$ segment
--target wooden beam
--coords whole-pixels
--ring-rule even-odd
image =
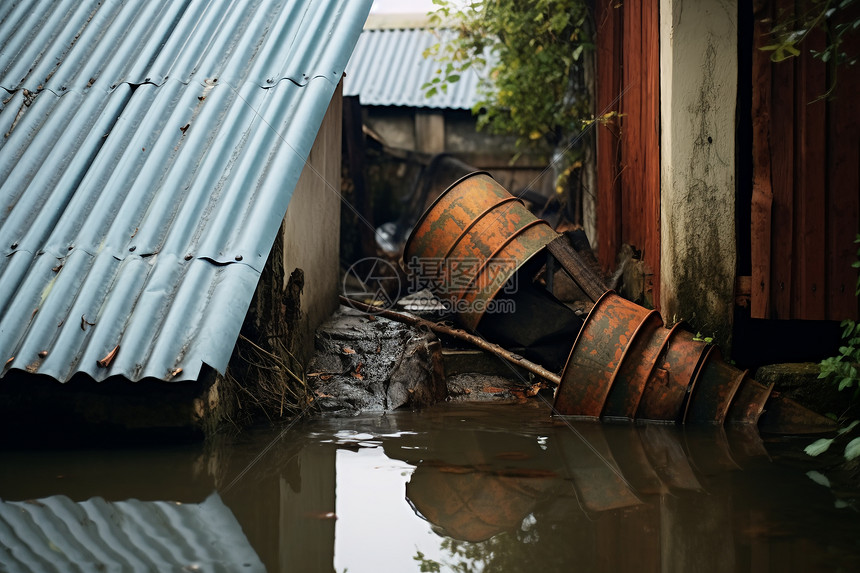
[[[794,114],[796,85],[795,60],[791,60],[772,65],[772,85],[776,88],[771,91],[771,112],[770,116],[772,189],[773,195],[772,214],[770,319],[792,319],[791,305],[793,286],[792,278],[795,254],[793,237],[795,232],[794,213],[795,163],[795,118]],[[792,17],[794,6],[793,0],[779,0],[770,17],[780,12],[786,18]],[[769,36],[755,37],[753,49],[757,50],[769,40]]]
[[[799,127],[797,157],[796,217],[797,229],[795,234],[797,269],[795,276],[794,318],[813,320],[825,319],[826,278],[825,263],[825,211],[826,165],[825,110],[826,74],[825,64],[813,57],[809,50],[823,51],[825,41],[824,32],[814,29],[806,39],[806,47],[799,59],[799,73],[797,109],[797,123]]]
[[[858,309],[858,298],[855,293],[858,270],[850,266],[856,259],[858,245],[853,242],[860,229],[860,172],[860,119],[856,93],[860,88],[860,74],[848,66],[839,66],[829,81],[836,83],[836,90],[828,104],[828,167],[827,220],[828,224],[827,243],[827,318],[831,320],[856,319],[860,316]],[[846,34],[845,43],[839,48],[849,54],[857,54],[860,49],[860,38],[855,34]],[[860,10],[853,10],[856,15]]]
[[[752,273],[750,283],[749,302],[752,318],[770,318],[771,238],[773,193],[771,175],[770,119],[771,85],[771,69],[770,52],[763,51],[754,46],[752,58],[752,92],[751,113],[753,132],[753,183],[751,213],[751,255]],[[770,28],[768,15],[757,12],[754,16],[754,38],[765,38]]]
[[[492,353],[499,357],[536,375],[556,385],[560,383],[560,376],[548,370],[541,366],[467,331],[423,319],[416,316],[378,308],[340,295],[341,303],[357,310],[420,328],[426,328],[434,332],[452,337],[469,343],[481,349]]]
[[[547,246],[547,250],[558,262],[561,267],[589,298],[592,302],[596,302],[609,288],[598,274],[588,265],[582,259],[571,246],[566,237],[562,236],[550,242]]]
[[[597,149],[597,221],[598,237],[591,237],[598,244],[598,258],[604,270],[615,269],[616,257],[621,245],[621,186],[619,170],[620,134],[619,120],[615,116],[612,120],[598,122],[596,127]],[[621,50],[623,7],[611,2],[600,1],[595,3],[596,49],[596,114],[600,116],[612,112],[618,112],[621,89]]]

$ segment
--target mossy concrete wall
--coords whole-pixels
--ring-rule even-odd
[[[667,324],[684,320],[704,335],[713,336],[726,352],[730,350],[736,266],[735,201],[735,125],[736,117],[738,0],[660,0],[661,146],[661,309]]]

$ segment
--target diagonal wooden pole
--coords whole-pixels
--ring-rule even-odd
[[[528,360],[480,337],[458,328],[451,327],[420,318],[416,316],[379,308],[342,296],[338,297],[342,303],[355,309],[370,314],[380,316],[403,323],[418,327],[424,327],[434,332],[444,334],[469,343],[481,349],[491,353],[536,375],[558,386],[561,380],[560,376],[535,363]]]

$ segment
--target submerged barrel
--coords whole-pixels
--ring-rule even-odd
[[[712,425],[736,424],[767,426],[778,432],[787,423],[793,431],[822,431],[833,427],[832,421],[772,391],[722,359],[719,349],[692,335],[681,323],[666,329],[660,315],[608,291],[596,301],[573,343],[555,392],[554,414],[581,418],[637,420]],[[476,171],[451,184],[424,212],[405,243],[402,265],[416,289],[427,288],[444,303],[464,327],[474,330],[495,302],[501,302],[500,291],[516,292],[517,272],[526,264],[561,236],[546,222],[539,219],[486,172]],[[528,309],[510,308],[507,312],[517,313]]]
[[[405,244],[402,265],[407,273],[417,281],[416,286],[427,287],[451,309],[462,324],[474,330],[499,293],[523,265],[543,250],[547,244],[559,236],[548,223],[534,216],[519,199],[513,196],[485,172],[474,172],[458,180],[446,189],[428,208],[418,221]]]
[[[679,323],[670,329],[665,328],[659,315],[608,291],[594,305],[573,345],[556,391],[554,412],[559,415],[596,419],[618,419],[656,421],[690,424],[722,425],[726,423],[757,424],[765,411],[770,409],[797,428],[803,427],[818,430],[833,425],[828,419],[784,397],[776,397],[772,390],[751,378],[747,370],[741,370],[724,361],[718,348],[695,337]]]

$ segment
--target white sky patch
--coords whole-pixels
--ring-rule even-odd
[[[406,486],[415,467],[399,460],[388,458],[381,447],[373,448],[362,448],[357,451],[338,449],[336,453],[336,510],[334,567],[336,572],[361,573],[378,573],[384,571],[418,571],[419,567],[414,558],[419,550],[428,558],[438,561],[448,556],[440,547],[443,538],[433,532],[429,523],[417,516],[405,499]]]
[[[407,14],[427,14],[428,12],[435,11],[436,7],[431,0],[374,0],[370,13]],[[469,3],[469,0],[459,0],[455,3],[462,6]]]
[[[397,13],[402,14],[406,13],[425,14],[436,9],[431,0],[374,0],[373,5],[371,9],[371,13]]]

